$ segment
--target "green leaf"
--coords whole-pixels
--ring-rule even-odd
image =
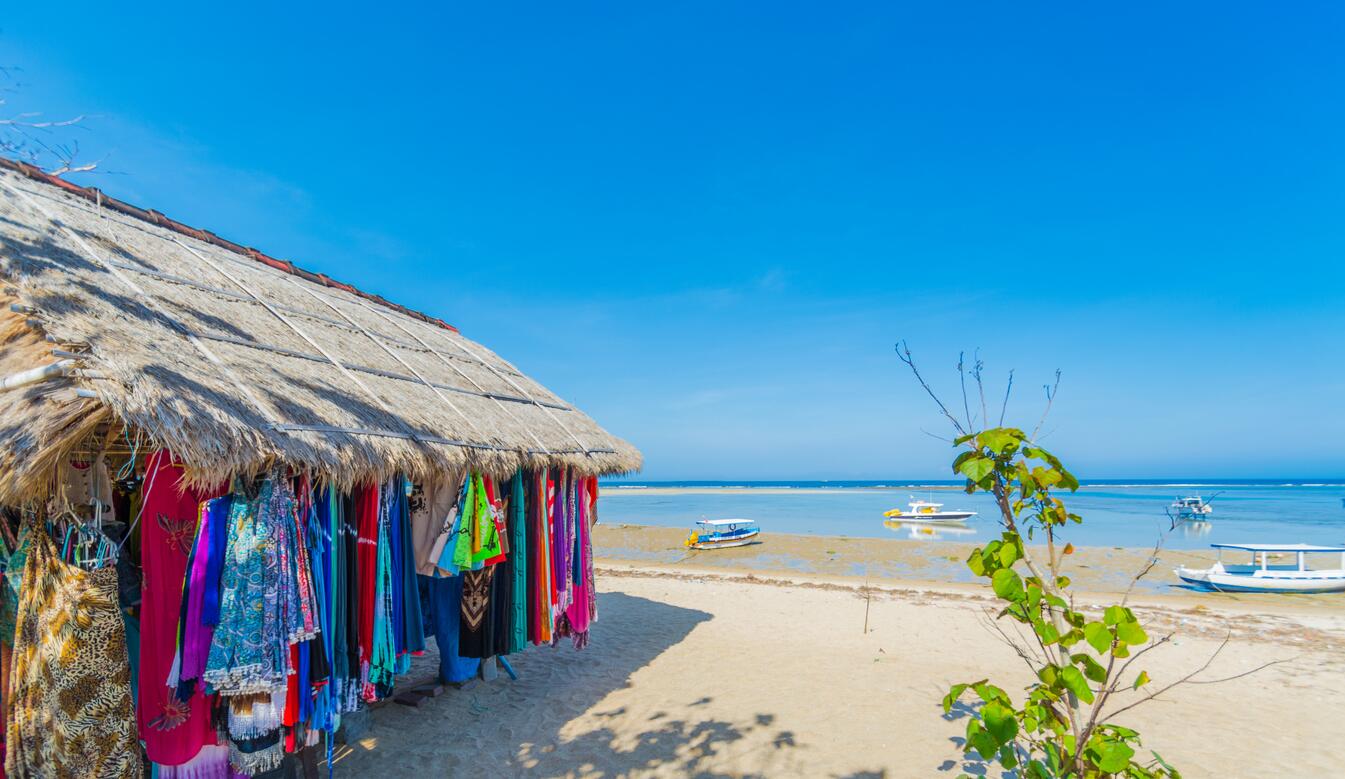
[[[987,682],[983,681],[972,685],[975,691],[982,701],[986,702],[997,701],[1007,706],[1011,704],[1011,700],[1006,692],[1000,688]]]
[[[985,564],[982,555],[982,549],[976,548],[967,559],[967,564],[970,570],[977,576],[984,576],[986,572]]]
[[[1104,621],[1106,625],[1111,626],[1117,625],[1124,621],[1127,621],[1125,609],[1118,605],[1114,605],[1107,608],[1104,615]]]
[[[1023,600],[1025,596],[1025,592],[1022,581],[1019,575],[1011,569],[1003,568],[995,572],[992,578],[992,587],[997,596],[1005,600],[1016,602]]]
[[[1134,683],[1132,689],[1136,690],[1148,683],[1150,679],[1146,671],[1141,671]]]
[[[1013,709],[997,701],[990,701],[982,707],[981,714],[986,731],[996,740],[998,746],[1003,746],[1016,736],[1018,729],[1018,724],[1015,718]]]
[[[1100,684],[1106,681],[1106,669],[1089,655],[1081,653],[1070,656],[1073,661],[1083,666],[1085,676],[1092,681]]]
[[[1061,637],[1059,632],[1052,623],[1038,620],[1033,623],[1034,629],[1044,645],[1050,645],[1060,641]]]
[[[982,431],[976,439],[981,446],[992,451],[997,455],[1005,454],[1009,450],[1016,447],[1024,438],[1022,431],[1010,428],[998,428]]]
[[[1123,740],[1138,738],[1138,732],[1132,729],[1116,725],[1105,725],[1106,730],[1114,734]]]
[[[1149,640],[1147,635],[1138,622],[1132,620],[1120,623],[1116,626],[1117,638],[1131,645],[1143,644]]]
[[[1019,551],[1016,545],[1012,544],[1002,544],[998,550],[998,556],[1000,565],[1006,568],[1011,567],[1019,558]]]
[[[1105,773],[1111,774],[1118,773],[1124,770],[1130,765],[1131,759],[1134,755],[1134,750],[1125,743],[1118,741],[1109,741],[1103,743],[1098,750],[1098,758],[1096,762],[1098,769]]]
[[[1060,669],[1060,677],[1061,683],[1081,700],[1091,704],[1095,697],[1085,678],[1078,668],[1070,665]]]
[[[999,752],[999,761],[1002,767],[1008,770],[1012,770],[1018,766],[1018,760],[1011,745],[1004,745]]]
[[[946,714],[950,713],[953,704],[959,699],[962,694],[970,685],[964,683],[954,685],[950,690],[948,694],[944,696],[942,703],[944,712]]]
[[[956,471],[965,475],[970,481],[979,483],[989,475],[994,470],[994,460],[979,455],[968,459],[959,464]]]
[[[967,742],[965,749],[974,749],[978,752],[982,759],[989,760],[993,759],[1000,745],[996,741],[994,737],[987,732],[979,720],[971,720],[968,724],[966,736]]]
[[[1105,653],[1111,648],[1112,642],[1112,634],[1105,625],[1100,622],[1090,622],[1083,627],[1083,631],[1085,638],[1092,647],[1100,654]]]
[[[1175,777],[1180,777],[1180,775],[1175,768],[1166,761],[1156,752],[1151,750],[1151,754],[1156,762],[1169,772]]]

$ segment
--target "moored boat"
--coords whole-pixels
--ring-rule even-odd
[[[1345,592],[1345,546],[1324,546],[1305,544],[1211,544],[1220,553],[1214,565],[1206,569],[1194,569],[1183,566],[1175,570],[1176,575],[1185,582],[1208,589],[1224,592],[1257,592],[1312,593]],[[1341,553],[1341,566],[1334,569],[1309,569],[1306,565],[1306,555],[1311,554],[1326,554]],[[1224,548],[1251,552],[1251,564],[1224,564],[1222,558]],[[1269,563],[1269,554],[1295,554],[1295,563],[1291,565]]]
[[[707,549],[726,548],[743,546],[753,542],[761,532],[754,520],[737,518],[737,519],[698,520],[699,529],[693,530],[685,543],[689,547],[695,549]]]
[[[1212,503],[1213,497],[1208,501],[1198,495],[1176,498],[1169,508],[1177,520],[1199,521],[1208,520],[1213,512]]]
[[[951,523],[964,522],[977,513],[969,511],[942,511],[944,504],[917,500],[910,502],[908,510],[893,509],[883,513],[886,518],[906,523]]]

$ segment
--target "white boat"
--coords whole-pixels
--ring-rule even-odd
[[[1214,565],[1207,569],[1193,569],[1182,566],[1175,570],[1176,575],[1187,583],[1222,592],[1261,592],[1308,593],[1345,592],[1345,546],[1323,546],[1303,544],[1211,544],[1220,554]],[[1340,567],[1333,569],[1307,569],[1305,555],[1341,553]],[[1251,564],[1223,564],[1222,552],[1225,548],[1251,552]],[[1269,564],[1268,555],[1291,553],[1296,556],[1294,564]]]
[[[723,519],[701,520],[696,523],[701,527],[692,531],[684,545],[694,549],[711,549],[737,547],[753,543],[760,531],[754,520],[737,518],[735,519]]]
[[[1213,499],[1206,501],[1198,495],[1196,496],[1180,497],[1175,499],[1169,509],[1178,520],[1202,521],[1208,519],[1213,511],[1211,503]]]
[[[975,515],[977,512],[963,511],[942,511],[944,504],[917,500],[910,502],[908,510],[893,509],[883,513],[886,518],[908,523],[914,522],[923,523],[960,523]]]

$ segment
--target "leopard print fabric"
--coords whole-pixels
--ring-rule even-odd
[[[21,585],[13,659],[5,768],[8,778],[67,777],[130,778],[142,776],[142,765],[132,705],[129,662],[123,622],[118,609],[116,568],[87,571],[61,561],[48,534],[35,527]]]

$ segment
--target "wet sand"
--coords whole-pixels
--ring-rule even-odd
[[[774,574],[863,582],[895,580],[931,587],[985,587],[968,569],[965,562],[971,551],[985,542],[929,541],[771,533],[760,543],[729,549],[693,550],[683,545],[688,532],[673,528],[624,524],[608,526],[600,525],[594,531],[595,554],[601,563],[613,566],[653,566],[672,571]],[[1210,565],[1216,557],[1212,550],[1161,550],[1151,572],[1136,584],[1136,592],[1206,603],[1241,604],[1273,610],[1345,611],[1345,594],[1306,595],[1236,594],[1199,592],[1184,586],[1172,571],[1179,565],[1198,567]],[[1120,596],[1153,555],[1154,549],[1118,547],[1078,547],[1070,558],[1067,572],[1078,591]],[[1227,561],[1242,560],[1230,552]]]

